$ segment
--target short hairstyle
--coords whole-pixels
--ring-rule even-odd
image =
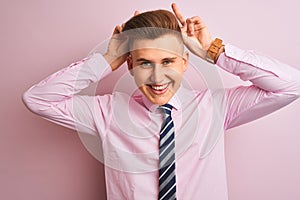
[[[161,36],[169,34],[176,36],[183,45],[183,41],[179,24],[176,17],[170,11],[164,10],[153,10],[155,11],[150,11],[139,14],[133,17],[126,22],[124,26],[122,31],[128,35],[129,40],[130,44],[133,44],[134,40],[145,39],[155,39]]]

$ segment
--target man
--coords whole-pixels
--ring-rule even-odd
[[[295,78],[299,72],[282,63],[248,51],[244,51],[228,44],[224,46],[219,39],[212,40],[207,28],[199,17],[184,19],[176,5],[172,4],[174,14],[160,10],[137,14],[123,25],[116,27],[106,53],[102,55],[96,53],[57,72],[30,88],[23,96],[24,103],[32,111],[53,122],[73,129],[101,137],[104,158],[107,194],[107,199],[203,199],[228,200],[224,152],[224,130],[246,123],[270,113],[297,99],[300,93],[300,80]],[[192,91],[184,88],[181,83],[188,65],[188,53],[184,52],[183,44],[192,52],[201,58],[213,63],[227,71],[238,76],[243,80],[253,82],[251,86],[243,86],[222,90],[214,90]],[[114,70],[118,69],[125,61],[136,84],[142,94],[134,96],[118,92],[101,96],[78,95],[81,90],[98,81]]]

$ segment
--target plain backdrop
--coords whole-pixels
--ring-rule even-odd
[[[84,200],[94,200],[105,199],[105,191],[103,167],[84,147],[76,132],[53,124],[29,112],[22,103],[21,96],[31,86],[52,73],[84,57],[98,44],[108,39],[115,25],[126,21],[136,10],[143,11],[161,8],[170,9],[171,1],[151,0],[108,0],[0,0],[0,24],[1,88],[0,121],[1,125],[0,138],[0,199],[11,200]],[[300,125],[299,121],[300,101],[298,100],[290,105],[266,117],[226,132],[226,159],[228,176],[229,200],[300,200]],[[185,16],[199,15],[207,24],[213,36],[222,38],[226,43],[230,43],[245,49],[252,49],[276,58],[300,70],[299,55],[300,50],[299,5],[298,0],[236,0],[216,1],[193,0],[185,1],[176,1]],[[239,79],[220,70],[225,85],[229,87],[242,83]],[[126,70],[121,69],[106,79],[108,87]]]

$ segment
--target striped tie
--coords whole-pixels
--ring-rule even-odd
[[[165,116],[165,120],[162,126],[160,133],[160,140],[159,163],[159,200],[171,200],[176,199],[176,188],[175,165],[175,147],[174,126],[173,121],[171,115],[172,105],[166,104],[159,107],[163,110]]]

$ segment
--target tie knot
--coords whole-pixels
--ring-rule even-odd
[[[161,105],[160,107],[165,114],[170,115],[171,115],[171,113],[173,106],[169,104],[163,104],[165,105]]]

